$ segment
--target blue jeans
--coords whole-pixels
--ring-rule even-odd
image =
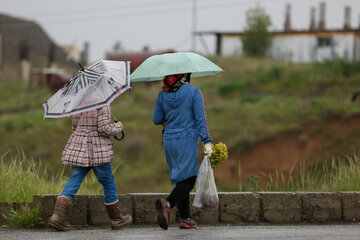
[[[103,186],[104,190],[104,195],[105,203],[112,203],[116,202],[118,198],[117,195],[117,188],[112,171],[111,163],[109,162],[98,166],[88,167],[78,167],[72,166],[72,174],[68,182],[60,195],[65,196],[72,200],[74,196],[79,189],[82,182],[85,177],[92,168],[98,180]]]

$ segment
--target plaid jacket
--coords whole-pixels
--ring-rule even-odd
[[[111,161],[113,157],[113,144],[110,137],[121,133],[122,129],[119,125],[111,123],[110,114],[110,105],[102,108],[74,115],[72,119],[72,133],[62,153],[62,164],[80,167],[87,167],[100,165]]]

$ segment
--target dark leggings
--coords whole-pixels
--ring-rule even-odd
[[[190,203],[189,199],[190,193],[194,186],[196,181],[197,176],[194,176],[177,183],[175,187],[167,198],[167,200],[170,204],[170,208],[177,206],[179,210],[180,216],[182,218],[189,218],[191,217],[190,210]]]

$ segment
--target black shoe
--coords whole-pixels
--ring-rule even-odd
[[[179,228],[184,229],[188,229],[197,228],[197,225],[195,221],[191,218],[186,218],[188,219],[180,219]]]
[[[167,230],[169,225],[170,212],[170,208],[167,205],[167,201],[164,199],[157,199],[156,202],[156,209],[158,213],[158,216],[157,220],[159,225],[162,229]]]

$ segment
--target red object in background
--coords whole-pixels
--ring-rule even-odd
[[[172,50],[168,50],[166,51],[150,52],[126,53],[118,53],[108,54],[107,56],[107,60],[120,61],[131,61],[130,68],[130,73],[131,73],[144,61],[148,58],[154,55],[158,55],[168,53],[174,53],[176,52]]]
[[[60,89],[66,84],[70,81],[71,77],[67,76],[60,75],[56,74],[50,74],[48,77],[47,81],[49,88],[53,94],[54,93],[56,92]]]
[[[130,73],[131,73],[144,61],[148,58],[154,55],[156,55],[168,53],[175,53],[175,51],[171,50],[166,50],[168,51],[149,52],[127,53],[120,53],[108,54],[107,56],[107,60],[120,61],[129,61],[131,62],[130,67]],[[42,70],[42,74],[45,74],[47,83],[52,93],[54,93],[60,89],[67,83],[69,82],[72,76],[68,74],[63,74],[60,72],[58,73],[54,71],[56,70],[50,69],[51,70],[44,69],[46,70]]]
[[[34,68],[31,70],[30,85],[33,88],[40,87],[44,87],[48,86],[52,93],[54,93],[60,89],[67,83],[69,82],[72,76],[72,74],[68,72],[67,73],[64,69],[54,68]]]

